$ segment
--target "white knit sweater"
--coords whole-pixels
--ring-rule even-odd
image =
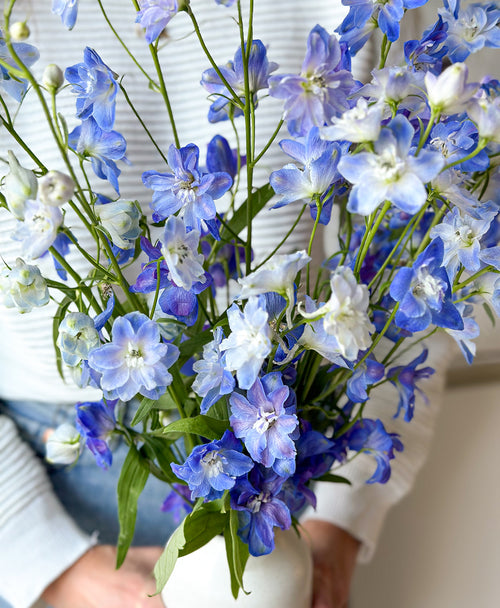
[[[57,502],[41,465],[19,438],[11,421],[0,416],[0,595],[18,608],[27,608],[37,599],[46,586],[89,548],[91,539],[79,531]],[[407,491],[424,459],[442,386],[442,376],[428,382],[432,407],[417,405],[415,420],[409,425],[391,420],[398,400],[394,389],[386,386],[370,404],[366,414],[386,421],[390,430],[401,432],[407,449],[397,459],[390,482],[382,487],[363,484],[375,467],[371,459],[360,456],[343,472],[355,481],[352,488],[332,484],[319,488],[318,513],[310,515],[340,524],[363,542],[362,559],[371,556],[387,509]],[[33,43],[40,49],[42,58],[34,70],[40,74],[46,64],[53,62],[65,67],[82,61],[84,46],[94,47],[109,66],[121,76],[131,98],[164,150],[172,143],[171,129],[161,97],[148,90],[145,80],[102,21],[96,1],[81,0],[78,19],[74,32],[67,32],[50,10],[51,0],[20,0],[15,14],[21,19],[28,17]],[[0,395],[7,399],[28,399],[71,406],[77,401],[100,397],[94,390],[81,391],[58,377],[52,343],[51,317],[56,307],[52,304],[22,316],[11,310],[0,310]],[[179,14],[168,25],[168,42],[162,56],[167,85],[177,122],[181,145],[197,143],[203,156],[206,144],[216,132],[234,140],[229,123],[210,125],[204,120],[208,109],[205,91],[198,85],[201,72],[209,66],[198,45],[187,15]],[[256,0],[254,37],[264,40],[270,60],[278,62],[282,73],[299,71],[303,59],[307,34],[318,21],[331,32],[346,10],[334,0]],[[139,200],[146,213],[151,195],[141,184],[141,172],[150,169],[165,171],[165,164],[145,141],[139,126],[122,99],[118,105],[116,128],[126,136],[131,167],[122,166],[121,197]],[[215,61],[222,63],[233,57],[239,36],[234,22],[235,9],[216,6],[214,0],[190,0]],[[62,167],[40,115],[34,95],[28,95],[19,117],[20,132],[50,169]],[[148,72],[154,75],[151,59],[142,35],[136,29],[132,4],[123,0],[103,1],[117,29]],[[266,214],[254,224],[255,246],[260,253],[270,249],[296,217],[297,209],[292,205]],[[280,103],[267,97],[257,114],[258,128],[257,149],[263,146],[280,116]],[[0,255],[10,264],[18,256],[18,244],[9,238],[14,224],[8,213],[0,209]],[[264,157],[256,182],[263,183],[270,171],[288,162],[276,145]],[[445,367],[450,350],[437,340],[431,352],[431,365]],[[287,248],[303,248],[309,233],[307,221],[298,228]],[[64,92],[59,99],[60,110],[66,117],[74,116],[74,97]],[[4,129],[0,131],[1,150],[14,147]],[[68,259],[78,271],[86,266],[75,252]],[[112,194],[108,185],[96,179],[94,183],[98,191]],[[91,244],[87,236],[75,229],[83,247]],[[49,259],[42,263],[46,272],[51,272]],[[365,56],[365,71],[370,58]]]

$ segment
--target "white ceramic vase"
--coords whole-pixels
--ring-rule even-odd
[[[219,536],[197,551],[178,559],[174,570],[161,595],[166,608],[248,608],[310,608],[312,592],[312,560],[308,544],[291,529],[286,531],[276,530],[275,549],[271,554],[259,557],[250,557],[246,566],[243,579],[245,588],[251,594],[245,595],[241,590],[236,601],[231,594],[230,577],[226,556],[224,538]]]

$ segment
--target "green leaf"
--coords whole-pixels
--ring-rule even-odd
[[[233,597],[237,599],[240,587],[246,595],[250,592],[245,591],[243,583],[243,574],[249,555],[248,545],[241,540],[238,535],[238,512],[231,510],[230,513],[229,525],[225,528],[224,533],[227,557],[231,579],[231,589]]]
[[[121,566],[125,558],[133,537],[137,513],[137,501],[145,485],[149,475],[149,468],[143,460],[137,450],[135,446],[131,446],[122,467],[117,487],[118,503],[118,516],[120,527],[117,550],[117,568]]]
[[[270,184],[266,184],[254,192],[252,196],[252,219],[260,212],[268,201],[273,197],[275,193]],[[233,232],[239,234],[247,225],[247,199],[235,212],[234,214],[227,222]],[[227,229],[223,228],[221,231],[221,241],[227,240],[232,236]]]
[[[213,339],[213,334],[207,330],[196,335],[183,342],[179,345],[180,355],[179,361],[181,366],[188,359],[196,353],[202,352],[202,347]]]
[[[175,531],[168,541],[167,545],[154,569],[157,593],[162,591],[173,571],[177,558],[188,554],[202,547],[223,531],[227,524],[228,514],[220,511],[218,500],[210,503],[198,503],[193,512],[189,514]]]
[[[346,484],[351,485],[351,483],[347,478],[337,475],[329,473],[325,474],[319,478],[315,479],[315,481],[321,481],[338,483],[342,483]]]
[[[169,442],[164,438],[153,437],[145,433],[142,438],[149,451],[148,455],[152,460],[156,459],[160,469],[169,483],[178,483],[179,479],[175,475],[172,470],[170,464],[177,462],[177,461],[170,448]]]
[[[229,427],[229,421],[225,420],[220,420],[204,415],[200,415],[192,418],[185,418],[174,421],[164,428],[162,432],[164,434],[176,433],[193,434],[202,436],[210,440],[220,439],[224,433]]]

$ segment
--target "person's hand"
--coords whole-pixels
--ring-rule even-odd
[[[148,598],[148,594],[155,594],[155,582],[152,575],[154,566],[162,551],[161,547],[131,547],[124,562],[120,569],[116,570],[116,548],[108,545],[99,545],[92,548],[86,553],[46,589],[42,596],[47,603],[54,608],[164,608],[160,595]]]
[[[344,530],[328,522],[319,520],[308,520],[302,523],[303,537],[310,544],[313,560],[313,595],[312,608],[347,608],[350,590],[351,579],[354,572],[360,542]]]

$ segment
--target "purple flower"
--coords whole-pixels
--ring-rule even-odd
[[[232,178],[225,172],[203,173],[198,169],[199,155],[199,148],[192,143],[187,146],[179,149],[171,145],[168,152],[168,163],[174,173],[163,174],[153,171],[146,171],[142,177],[144,185],[153,190],[153,197],[151,205],[154,221],[160,221],[181,210],[187,227],[193,228],[201,232],[201,222],[214,220],[216,216],[215,200],[221,197],[232,185]]]
[[[213,441],[207,444],[196,446],[183,465],[171,464],[171,468],[178,477],[186,482],[191,492],[191,501],[202,496],[206,500],[214,500],[220,498],[226,490],[232,489],[235,485],[237,478],[243,476],[253,468],[254,464],[250,458],[242,453],[241,443],[237,441],[232,432],[227,430],[221,439]]]
[[[115,131],[106,131],[100,128],[96,121],[91,117],[84,121],[69,134],[68,143],[71,148],[84,157],[90,158],[93,170],[99,178],[109,181],[118,194],[119,192],[118,176],[122,173],[114,161],[120,160],[128,162],[125,156],[126,148],[126,142],[124,137],[119,133]]]
[[[179,524],[185,516],[191,512],[193,507],[190,498],[191,493],[188,487],[181,484],[175,483],[171,485],[172,489],[164,501],[161,507],[161,511],[172,513],[172,518],[175,523]]]
[[[289,132],[294,136],[306,135],[313,126],[321,127],[330,123],[332,118],[349,108],[348,96],[353,90],[355,83],[349,69],[349,60],[344,57],[343,51],[335,35],[329,35],[325,29],[318,25],[313,28],[308,37],[306,54],[300,75],[287,74],[274,76],[269,79],[269,95],[285,100],[284,107],[284,114]]]
[[[220,345],[224,337],[224,335],[221,327],[217,327],[213,330],[214,340],[207,344],[203,348],[203,358],[193,363],[193,370],[197,375],[191,387],[197,395],[203,397],[200,408],[202,414],[205,414],[209,409],[222,395],[226,395],[232,392],[234,388],[235,381],[231,373],[225,369],[225,355],[220,350]]]
[[[299,425],[294,406],[286,407],[290,389],[283,384],[279,371],[257,378],[245,396],[235,392],[228,398],[231,406],[230,422],[236,436],[244,440],[245,446],[253,459],[267,467],[273,467],[276,460],[293,461],[297,452],[291,436]],[[292,474],[295,467],[293,463]]]
[[[52,7],[52,13],[53,13],[61,17],[61,20],[65,27],[71,30],[74,26],[76,22],[78,10],[78,0],[53,0]]]
[[[374,153],[364,152],[343,156],[338,163],[339,172],[354,185],[349,196],[348,211],[369,216],[383,201],[388,200],[404,212],[414,214],[423,206],[427,199],[425,184],[434,178],[443,167],[444,162],[440,153],[424,149],[416,157],[410,153],[414,130],[407,118],[398,114],[381,132],[379,138],[374,144]]]
[[[239,512],[239,527],[238,534],[243,541],[248,544],[251,555],[258,556],[268,554],[274,550],[274,527],[278,527],[283,530],[291,527],[291,515],[287,506],[278,496],[283,485],[284,479],[273,472],[259,467],[255,467],[249,474],[249,479],[238,481],[231,493],[231,508]]]
[[[139,0],[140,11],[137,12],[136,22],[140,24],[145,30],[145,38],[149,45],[158,38],[168,23],[179,10],[179,4],[177,0]]]
[[[413,417],[415,402],[415,390],[421,394],[425,401],[427,401],[426,397],[422,390],[416,386],[416,382],[429,377],[436,371],[430,367],[424,367],[417,370],[417,366],[423,363],[426,359],[429,351],[425,348],[420,355],[413,360],[407,365],[397,366],[388,370],[387,375],[391,382],[397,389],[399,393],[399,399],[398,408],[395,417],[398,417],[401,411],[404,411],[404,420],[409,422]]]
[[[383,378],[385,369],[383,365],[370,357],[363,363],[358,365],[351,376],[347,381],[347,386],[346,393],[349,399],[355,402],[360,403],[368,400],[368,395],[366,390],[369,385],[374,384]]]
[[[387,432],[383,424],[380,420],[373,420],[365,418],[356,424],[350,432],[348,440],[349,448],[358,452],[366,452],[372,454],[376,461],[377,466],[375,471],[366,483],[385,483],[389,480],[391,473],[390,462],[394,457],[394,450],[403,451],[403,446],[397,434]]]
[[[86,47],[84,51],[84,62],[67,68],[65,72],[65,78],[73,86],[73,92],[77,94],[76,106],[77,110],[77,117],[83,120],[93,117],[100,128],[109,132],[113,126],[115,118],[115,102],[118,86],[115,73],[102,61],[100,57],[93,49]]]
[[[144,314],[137,312],[131,312],[115,320],[112,330],[112,341],[91,351],[88,357],[89,367],[102,374],[100,383],[103,390],[110,398],[119,398],[124,401],[129,401],[138,393],[152,399],[159,399],[173,379],[168,369],[178,358],[179,352],[176,346],[161,342],[158,325]]]
[[[209,122],[213,123],[228,119],[231,111],[235,117],[243,114],[243,110],[231,103],[231,94],[213,67],[202,73],[201,83],[210,94],[217,98],[211,105],[208,116]],[[253,40],[251,46],[248,58],[248,72],[250,92],[253,96],[254,104],[257,105],[257,92],[268,87],[269,74],[279,67],[274,63],[268,61],[266,48],[260,40]],[[234,60],[223,66],[217,67],[238,98],[244,103],[245,97],[245,87],[244,68],[241,47],[235,53]]]
[[[117,401],[112,401],[86,402],[76,404],[76,426],[84,439],[87,446],[94,455],[98,465],[102,468],[108,468],[112,462],[112,453],[107,442],[115,427],[116,423],[114,412],[114,408]]]
[[[390,287],[390,294],[392,298],[401,303],[396,313],[395,322],[398,326],[413,332],[425,330],[432,323],[440,327],[461,330],[464,326],[462,318],[452,300],[451,286],[446,270],[443,266],[444,247],[441,238],[436,238],[431,243],[418,257],[412,268],[406,267],[400,269],[396,274]]]

